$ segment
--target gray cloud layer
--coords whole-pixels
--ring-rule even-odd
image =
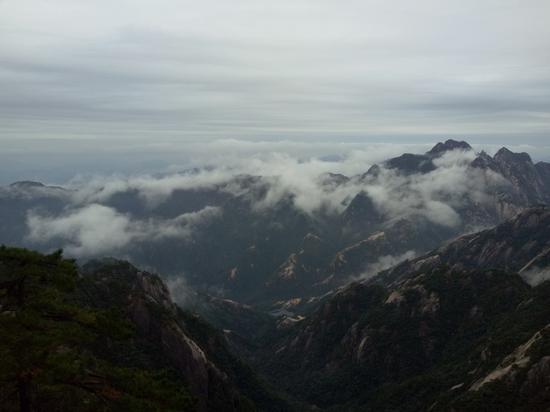
[[[424,153],[436,143],[450,136],[429,140],[421,138],[416,142],[404,142],[386,143],[367,142],[362,139],[348,141],[318,140],[313,141],[283,139],[271,140],[219,139],[208,141],[183,141],[176,139],[165,141],[143,139],[98,141],[93,139],[24,139],[3,141],[0,153],[0,184],[8,184],[18,180],[36,180],[54,184],[66,184],[68,180],[75,179],[86,184],[96,176],[119,175],[123,176],[162,173],[172,173],[195,167],[240,165],[252,159],[264,159],[276,156],[291,157],[305,164],[311,159],[324,159],[325,170],[350,175],[364,172],[370,165],[404,153]],[[498,143],[472,144],[477,151],[484,150],[492,155],[505,144],[511,151],[531,153],[534,161],[550,161],[550,142],[543,140],[537,145],[507,143],[499,139]],[[461,141],[465,136],[457,136]]]
[[[372,197],[380,210],[395,218],[417,210],[439,224],[454,226],[459,223],[457,214],[453,210],[454,205],[459,207],[465,195],[482,203],[488,181],[498,185],[498,177],[491,172],[468,168],[468,164],[475,158],[475,152],[449,152],[434,162],[439,167],[431,173],[406,176],[398,174],[393,170],[383,169],[376,180],[364,182],[358,177],[382,154],[356,150],[350,152],[344,157],[332,161],[310,158],[306,160],[284,153],[267,153],[246,158],[227,158],[215,168],[203,169],[196,173],[170,174],[163,176],[141,176],[126,178],[115,177],[101,178],[84,182],[75,182],[73,199],[76,204],[86,204],[106,201],[114,194],[132,190],[137,191],[145,203],[154,207],[166,200],[177,189],[213,188],[218,185],[224,185],[223,190],[238,195],[249,190],[233,180],[238,175],[262,176],[263,182],[268,182],[268,190],[261,199],[253,199],[254,208],[259,211],[272,207],[291,194],[295,207],[307,213],[313,213],[323,208],[341,213],[351,197],[364,190]],[[322,176],[328,173],[340,173],[354,177],[348,183],[335,186],[322,185]]]
[[[550,3],[546,0],[433,0],[411,1],[351,0],[344,3],[332,0],[275,1],[257,0],[214,1],[162,0],[80,1],[2,0],[0,8],[0,137],[186,137],[190,138],[340,136],[423,134],[438,133],[544,135],[550,130]]]
[[[59,240],[68,254],[74,256],[93,256],[117,253],[125,247],[142,241],[153,242],[163,239],[172,238],[190,239],[194,229],[203,222],[218,217],[221,213],[221,209],[213,207],[208,207],[196,212],[183,214],[173,219],[163,220],[148,219],[144,221],[134,220],[110,207],[94,203],[68,212],[60,216],[43,216],[32,211],[28,215],[27,222],[29,230],[29,239],[35,242],[47,242],[55,239]]]
[[[165,202],[177,190],[214,188],[235,195],[244,195],[250,202],[253,211],[261,213],[290,198],[297,209],[314,217],[319,210],[340,214],[358,192],[364,191],[369,194],[378,210],[389,220],[412,215],[420,215],[437,224],[458,229],[463,223],[457,211],[470,202],[482,204],[490,199],[491,188],[509,183],[492,171],[467,167],[475,156],[474,152],[452,151],[433,161],[438,168],[427,174],[401,175],[392,170],[382,168],[377,178],[363,180],[360,176],[370,165],[386,154],[383,149],[381,153],[353,150],[343,157],[332,160],[322,160],[318,158],[301,159],[292,155],[272,152],[242,158],[229,156],[218,167],[204,169],[191,173],[175,173],[157,176],[145,175],[130,177],[98,177],[92,180],[74,181],[69,192],[52,191],[52,196],[68,196],[68,207],[57,216],[46,216],[30,211],[27,220],[30,240],[38,243],[56,241],[72,256],[90,256],[123,249],[135,242],[154,242],[168,238],[192,239],[194,232],[203,223],[222,216],[224,210],[214,207],[208,207],[193,213],[186,213],[171,219],[150,218],[146,220],[133,218],[107,206],[108,202],[114,195],[122,193],[137,193],[144,206],[151,210]],[[352,177],[346,184],[326,185],[323,178],[329,172],[343,173]],[[235,178],[243,175],[262,176],[261,180],[253,184]],[[266,185],[266,191],[259,197],[254,185]],[[392,147],[382,146],[391,151]]]

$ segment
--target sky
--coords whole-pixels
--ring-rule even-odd
[[[546,160],[550,144],[550,8],[549,0],[349,0],[235,0],[231,1],[143,0],[0,0],[0,143],[1,181],[39,176],[60,181],[77,172],[130,173],[160,169],[197,159],[198,152],[206,159],[224,155],[229,142],[239,142],[230,148],[254,146],[259,152],[274,145],[282,151],[311,150],[311,154],[336,155],[362,145],[393,144],[425,146],[448,137],[460,138],[483,146],[528,145],[536,155]]]

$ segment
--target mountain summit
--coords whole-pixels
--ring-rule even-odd
[[[451,139],[449,139],[444,142],[440,142],[435,145],[431,150],[427,152],[427,155],[432,156],[439,156],[446,152],[454,150],[458,150],[467,151],[473,150],[471,146],[467,142],[463,141],[458,141]]]

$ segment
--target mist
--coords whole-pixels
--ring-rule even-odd
[[[314,220],[325,214],[337,216],[342,213],[357,194],[364,191],[371,198],[378,212],[387,220],[397,219],[413,215],[421,215],[434,224],[458,230],[463,225],[459,212],[460,208],[469,202],[483,204],[490,201],[493,189],[510,184],[491,170],[472,168],[468,166],[475,156],[475,151],[451,151],[434,160],[437,169],[425,174],[404,175],[382,166],[376,177],[365,177],[363,173],[396,150],[403,150],[402,146],[384,145],[369,150],[354,149],[338,157],[301,157],[299,152],[295,154],[270,152],[248,155],[229,154],[224,158],[218,158],[217,165],[177,172],[128,176],[100,176],[72,179],[62,191],[55,189],[51,195],[63,196],[68,202],[61,212],[54,215],[31,209],[27,214],[28,240],[40,244],[56,244],[70,255],[81,257],[100,255],[104,253],[122,253],[130,245],[145,242],[154,244],[172,238],[191,242],[200,231],[224,217],[223,206],[208,204],[201,209],[173,216],[162,215],[157,212],[179,191],[210,191],[219,195],[242,199],[254,214],[262,215],[288,201],[298,211]],[[116,210],[116,196],[132,194],[143,212],[138,214]],[[335,174],[346,180],[335,183],[330,180]],[[422,150],[425,146],[413,147]]]

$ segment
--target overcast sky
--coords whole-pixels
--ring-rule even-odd
[[[139,141],[181,144],[232,138],[259,141],[431,142],[446,137],[463,137],[480,143],[544,145],[550,138],[550,0],[231,0],[127,0],[0,0],[0,138],[23,151],[37,139],[50,139],[54,148],[63,148],[63,139],[86,142],[83,147],[99,139],[126,139],[127,146]],[[100,141],[102,149],[110,147],[106,140]]]

